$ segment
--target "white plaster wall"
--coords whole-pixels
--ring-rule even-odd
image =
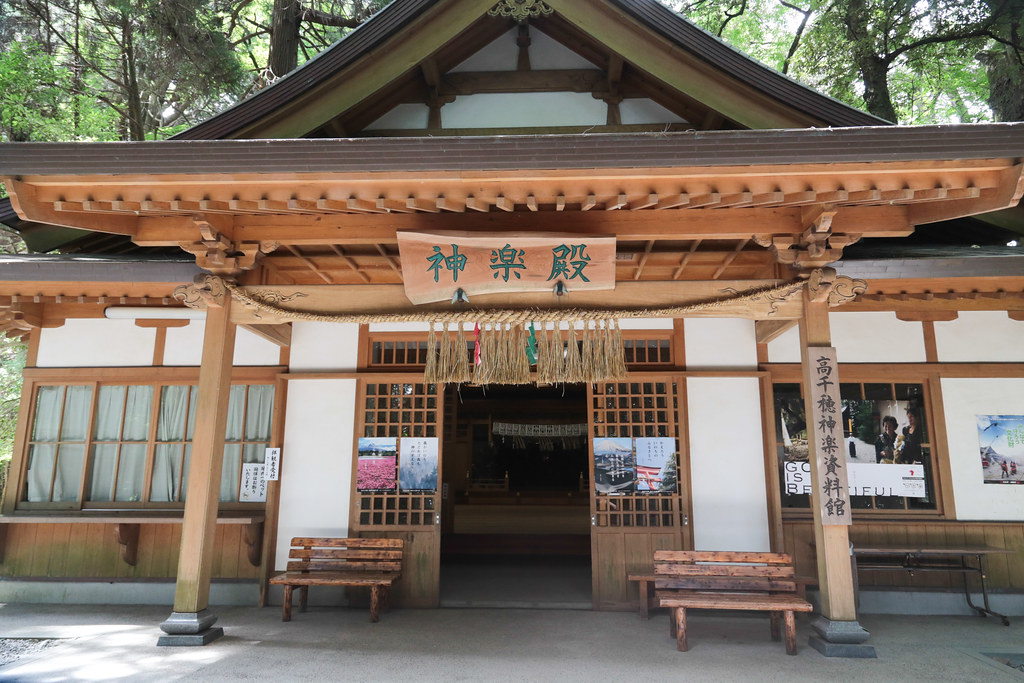
[[[831,313],[829,317],[832,343],[837,350],[837,358],[840,363],[885,362],[926,362],[922,324],[918,322],[907,322],[897,319],[894,312],[850,312],[846,313]]]
[[[718,318],[686,318],[684,324],[684,337],[687,370],[716,369],[756,369],[757,365],[756,341],[753,321],[744,319]]]
[[[935,322],[936,349],[939,362],[1024,362],[1024,322],[1012,320],[1004,311],[962,311],[955,321]]]
[[[595,99],[588,93],[550,92],[534,93],[489,93],[459,97],[453,102],[444,106],[441,112],[443,128],[449,128],[556,126],[605,125],[607,118],[607,106],[603,101]]]
[[[516,43],[518,29],[512,29],[494,41],[475,53],[450,71],[456,72],[475,71],[515,71],[517,66],[519,48]],[[595,65],[532,26],[530,31],[531,43],[529,50],[531,69],[536,70],[597,68]]]
[[[941,383],[954,496],[957,520],[1024,521],[1024,486],[984,484],[981,463],[976,416],[1001,414],[1024,415],[1024,379],[1014,378],[944,378]]]
[[[669,318],[639,318],[637,319],[620,319],[617,321],[620,329],[627,330],[670,330],[674,328],[673,319]]]
[[[168,366],[200,366],[205,326],[205,320],[193,321],[184,327],[167,328],[163,365]],[[265,366],[278,365],[280,361],[280,347],[240,327],[236,331],[233,359],[234,366]]]
[[[926,362],[923,331],[921,323],[900,321],[893,312],[842,312],[831,313],[829,318],[832,342],[837,350],[837,357],[840,363],[859,363],[876,362],[909,363]],[[770,363],[797,363],[801,362],[800,353],[799,328],[794,326],[768,344],[768,358]]]
[[[286,412],[286,423],[282,455],[280,493],[280,510],[276,559],[276,568],[283,571],[286,567],[291,538],[298,536],[346,537],[348,533],[355,410],[356,381],[349,379],[325,380],[293,380],[289,382]]]
[[[799,330],[798,326],[794,326],[768,343],[768,357],[769,363],[800,363],[801,359]]]
[[[429,109],[426,104],[405,103],[398,105],[389,111],[366,127],[367,130],[377,130],[381,129],[396,130],[425,129],[428,123]]]
[[[621,120],[623,125],[636,124],[679,122],[686,122],[684,119],[652,100],[640,98],[630,98],[622,101],[619,106]]]
[[[89,367],[152,366],[156,334],[155,328],[142,328],[135,325],[133,320],[81,319],[68,319],[63,326],[56,328],[45,328],[41,330],[39,349],[37,360],[37,367]]]
[[[352,371],[356,369],[358,349],[358,325],[353,323],[301,322],[293,322],[290,356],[290,368],[294,371]]]
[[[770,551],[759,383],[756,378],[688,378],[686,382],[690,452],[690,472],[695,550]]]

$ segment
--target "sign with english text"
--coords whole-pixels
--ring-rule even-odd
[[[468,297],[475,294],[544,291],[552,292],[560,281],[569,291],[615,289],[615,238],[573,234],[547,233],[486,233],[445,231],[433,233],[398,232],[397,236],[406,296],[415,304],[449,300],[460,288]]]

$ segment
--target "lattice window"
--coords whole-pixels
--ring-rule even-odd
[[[372,340],[370,344],[371,349],[370,366],[379,368],[384,367],[399,367],[422,366],[426,364],[427,356],[427,343],[425,333],[423,340]]]
[[[672,349],[672,340],[668,337],[658,339],[624,339],[624,361],[629,367],[670,366],[674,364]]]
[[[679,449],[676,417],[678,404],[676,383],[669,381],[627,382],[596,384],[593,390],[593,438],[612,437],[670,437],[676,439],[677,469]],[[594,522],[597,527],[609,527],[646,529],[655,528],[676,528],[680,526],[681,499],[678,489],[675,493],[595,494]]]
[[[363,437],[440,437],[439,425],[441,408],[437,385],[424,383],[378,382],[367,381],[364,388]],[[359,525],[364,528],[394,527],[419,528],[435,525],[438,504],[436,491],[409,491],[393,491],[355,492],[359,511]]]

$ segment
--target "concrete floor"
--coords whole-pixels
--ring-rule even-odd
[[[879,656],[873,660],[826,659],[806,644],[810,628],[806,619],[798,619],[798,655],[787,656],[781,643],[770,641],[766,617],[696,613],[690,619],[690,652],[678,653],[668,635],[668,614],[659,610],[645,623],[636,614],[547,609],[475,609],[395,610],[373,625],[363,609],[312,608],[289,623],[281,623],[279,608],[228,607],[214,608],[226,637],[200,648],[157,648],[158,626],[170,609],[150,606],[41,605],[0,603],[0,638],[59,638],[61,644],[0,668],[0,681],[249,680],[440,681],[586,681],[656,679],[715,681],[1024,681],[1024,675],[984,657],[981,653],[1017,653],[1024,659],[1024,621],[1005,627],[992,618],[865,616],[862,621]]]

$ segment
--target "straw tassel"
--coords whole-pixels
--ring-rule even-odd
[[[590,382],[594,381],[596,374],[595,342],[596,328],[592,331],[590,325],[590,321],[584,321],[583,337],[581,353],[581,379],[586,382]]]
[[[522,324],[516,324],[514,328],[514,336],[511,337],[512,341],[511,352],[511,383],[518,384],[529,384],[531,381],[529,359],[527,353],[527,339],[525,330]]]
[[[557,320],[554,324],[552,339],[549,345],[551,362],[549,370],[551,381],[553,383],[563,383],[565,380],[565,347],[561,332],[561,323]]]
[[[609,377],[615,379],[625,378],[627,371],[624,358],[624,346],[621,331],[617,320],[613,318],[609,320],[609,324],[614,328],[610,339],[612,346],[608,353],[609,359]]]
[[[452,366],[452,381],[456,383],[465,383],[470,381],[471,377],[467,345],[467,341],[464,333],[463,324],[459,323],[455,342],[452,349],[453,353]]]
[[[537,379],[537,383],[548,383],[551,381],[549,376],[550,360],[546,326],[542,323],[541,328],[537,337],[537,361],[536,365]]]
[[[448,323],[443,323],[441,332],[437,373],[439,383],[446,383],[450,381],[451,373],[451,340],[448,328]]]
[[[438,372],[438,342],[433,321],[429,325],[429,331],[427,341],[427,352],[426,363],[424,373],[424,381],[428,383],[439,383]]]
[[[576,341],[575,328],[575,321],[570,321],[567,339],[567,343],[564,374],[563,381],[567,383],[574,383],[583,381],[582,375],[583,367],[579,348]]]

